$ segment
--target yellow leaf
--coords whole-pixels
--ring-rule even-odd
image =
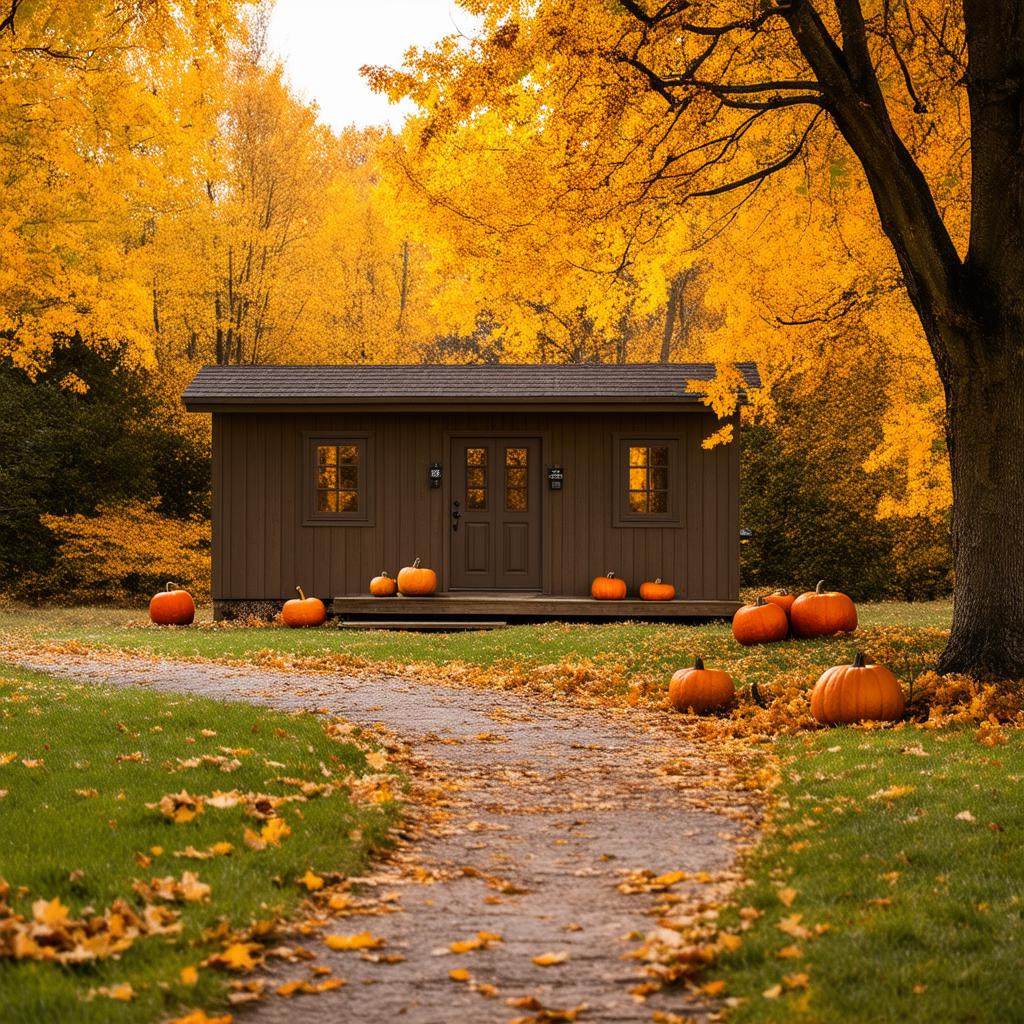
[[[721,933],[718,937],[718,944],[724,949],[733,952],[740,948],[742,944],[742,938],[737,935],[729,933]]]
[[[503,942],[503,937],[501,933],[497,933],[482,931],[477,933],[477,937],[484,943]]]
[[[790,907],[794,901],[797,895],[797,891],[790,887],[786,887],[779,890],[777,894],[779,899],[785,906]]]
[[[470,981],[471,976],[470,972],[464,968],[456,968],[449,971],[449,978],[454,981],[463,982]]]
[[[789,989],[806,988],[809,982],[809,975],[806,973],[797,973],[799,974],[784,975],[782,980],[784,985]]]
[[[365,755],[367,765],[377,771],[380,771],[387,767],[388,761],[387,757],[382,751],[373,751]]]
[[[304,875],[299,879],[299,883],[305,886],[308,892],[313,892],[323,888],[325,883],[323,879],[308,869]]]
[[[480,938],[477,937],[469,939],[452,942],[449,947],[450,952],[459,954],[479,949],[483,944]]]
[[[198,981],[198,969],[194,966],[187,966],[181,969],[179,976],[181,983],[188,986],[195,985]]]
[[[101,987],[92,991],[96,994],[112,999],[125,1002],[129,1002],[135,997],[135,993],[130,983],[120,983],[107,987]]]
[[[559,952],[550,952],[539,955],[532,958],[533,963],[539,966],[551,966],[561,964],[568,960],[569,954],[565,951]]]
[[[777,984],[762,992],[762,996],[767,999],[773,1000],[778,998],[782,992],[782,988],[781,984]]]
[[[333,893],[328,900],[328,907],[333,910],[342,910],[348,908],[351,902],[350,896],[345,893]]]
[[[51,901],[37,900],[32,905],[33,919],[39,923],[51,926],[59,926],[67,922],[69,909],[61,903],[58,897],[54,897]]]
[[[348,935],[327,935],[323,940],[330,949],[338,951],[347,950],[372,949],[379,948],[385,944],[384,939],[374,936],[368,930]]]
[[[782,958],[800,958],[803,956],[802,949],[796,945],[789,945],[779,950],[776,954],[777,957]]]
[[[0,755],[0,767],[11,763],[17,759],[17,752],[7,752]]]
[[[265,843],[276,846],[280,844],[281,840],[291,834],[291,829],[283,819],[278,817],[274,817],[267,821],[261,830],[260,837]]]
[[[220,967],[230,970],[245,971],[253,969],[260,961],[259,955],[262,951],[262,947],[257,943],[232,943],[222,951],[209,958],[207,962],[210,966]]]
[[[710,997],[714,997],[720,994],[726,988],[726,982],[723,980],[715,980],[706,983],[701,986],[701,992]]]
[[[225,1014],[212,1017],[207,1016],[203,1009],[193,1011],[185,1016],[169,1021],[168,1024],[232,1024],[233,1018],[232,1014]]]
[[[652,885],[667,887],[674,885],[688,878],[686,871],[674,871],[655,877],[652,881]]]

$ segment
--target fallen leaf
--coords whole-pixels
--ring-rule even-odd
[[[710,997],[718,996],[726,987],[726,982],[723,980],[715,980],[705,983],[700,987],[700,991],[704,994]]]
[[[973,823],[977,820],[970,810],[963,810],[955,815],[956,820],[964,821],[969,823]]]
[[[559,952],[549,952],[532,957],[532,962],[537,965],[546,967],[560,964],[566,962],[570,955],[565,951]]]
[[[368,930],[363,932],[347,935],[338,935],[334,934],[325,936],[324,941],[328,948],[339,951],[381,948],[385,943],[384,939],[374,936]]]
[[[781,984],[777,984],[762,992],[762,996],[766,999],[775,1000],[782,994],[782,988]]]
[[[325,883],[323,879],[308,869],[304,875],[298,880],[300,884],[304,885],[309,892],[313,892],[323,888]]]
[[[797,891],[790,887],[786,887],[779,890],[777,894],[779,899],[785,906],[790,907],[794,901],[797,895]]]
[[[179,976],[180,982],[185,985],[190,986],[195,985],[198,981],[199,974],[196,966],[187,966],[181,969]]]
[[[464,968],[456,968],[449,971],[449,978],[454,981],[462,982],[466,982],[470,980],[471,976],[470,972]]]

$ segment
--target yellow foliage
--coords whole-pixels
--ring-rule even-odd
[[[114,602],[132,598],[149,597],[168,580],[172,579],[190,591],[198,601],[208,600],[210,591],[210,523],[198,518],[184,521],[167,518],[156,511],[156,501],[101,506],[95,516],[76,515],[68,516],[42,515],[41,520],[57,537],[60,543],[58,558],[49,573],[22,581],[21,590],[28,593],[33,591],[56,592],[62,600],[87,602]]]

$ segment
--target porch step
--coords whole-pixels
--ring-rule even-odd
[[[429,620],[419,621],[413,620],[340,620],[335,628],[355,630],[384,630],[407,631],[440,632],[490,630],[507,627],[507,622],[500,620],[467,621]]]

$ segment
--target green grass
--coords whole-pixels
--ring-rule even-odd
[[[337,742],[326,735],[323,720],[313,715],[289,715],[247,705],[72,683],[0,665],[0,753],[17,752],[17,758],[0,767],[0,873],[10,885],[12,909],[30,918],[32,901],[59,897],[75,917],[87,906],[101,912],[119,897],[139,907],[131,882],[192,871],[213,888],[209,903],[176,904],[185,926],[181,935],[140,937],[120,960],[107,959],[70,968],[39,961],[0,959],[0,1018],[30,1024],[72,1020],[100,1024],[157,1020],[184,1006],[218,1006],[223,1000],[223,976],[204,968],[195,987],[180,985],[179,972],[221,947],[200,936],[224,916],[235,928],[293,913],[305,892],[294,881],[307,870],[353,874],[362,871],[374,846],[383,843],[396,810],[394,802],[358,806],[342,791],[279,810],[293,831],[276,847],[253,851],[242,841],[245,827],[261,827],[239,807],[223,810],[210,808],[190,822],[176,824],[145,805],[184,788],[193,794],[232,789],[274,794],[296,791],[272,780],[281,775],[323,781],[322,764],[339,773],[369,773],[362,744]],[[235,754],[242,765],[228,774],[210,765],[170,772],[175,760],[218,753],[221,746],[251,751]],[[84,999],[90,989],[130,981],[138,996],[131,1003]],[[233,853],[207,860],[176,858],[173,852],[191,845],[201,850],[220,840],[233,843]],[[157,846],[165,851],[146,868],[139,867],[135,856]],[[117,762],[116,757],[140,751],[146,760]],[[41,767],[25,767],[21,759],[43,760]],[[75,790],[94,790],[99,796],[76,796]]]
[[[895,603],[861,605],[858,613],[865,636],[810,643],[791,642],[744,650],[733,641],[728,622],[687,625],[627,623],[604,624],[552,623],[516,626],[498,630],[450,634],[336,630],[328,627],[312,630],[292,630],[285,628],[159,628],[146,626],[144,610],[0,608],[0,634],[31,641],[72,641],[158,655],[245,659],[262,650],[308,656],[343,654],[371,661],[423,662],[441,665],[459,661],[484,666],[515,662],[529,666],[585,658],[621,664],[626,674],[671,672],[697,651],[725,662],[739,661],[760,680],[770,682],[771,674],[810,656],[815,666],[835,663],[829,659],[846,657],[873,637],[885,637],[893,630],[905,633],[908,658],[937,654],[945,640],[934,631],[948,628],[952,611],[949,601],[917,604]]]
[[[739,1022],[959,1022],[1003,1024],[1024,1014],[1024,866],[1020,847],[1024,818],[1020,789],[1024,776],[1024,734],[1010,729],[1006,745],[987,748],[969,731],[900,730],[877,733],[839,729],[778,742],[784,762],[778,819],[749,866],[753,883],[739,894],[737,906],[752,906],[764,913],[736,953],[726,955],[710,976],[727,981],[726,995],[745,999],[729,1019]],[[777,924],[790,914],[800,914],[800,927],[829,926],[821,936],[803,940],[778,930]],[[787,975],[808,974],[809,988],[788,990],[774,1000],[762,996]],[[912,791],[887,799],[870,797],[892,787],[912,787]],[[779,959],[778,951],[794,944],[803,952],[799,959]],[[790,908],[777,895],[784,886],[797,890]],[[974,823],[956,819],[963,810],[973,813]],[[736,921],[735,908],[725,914],[725,923]]]

